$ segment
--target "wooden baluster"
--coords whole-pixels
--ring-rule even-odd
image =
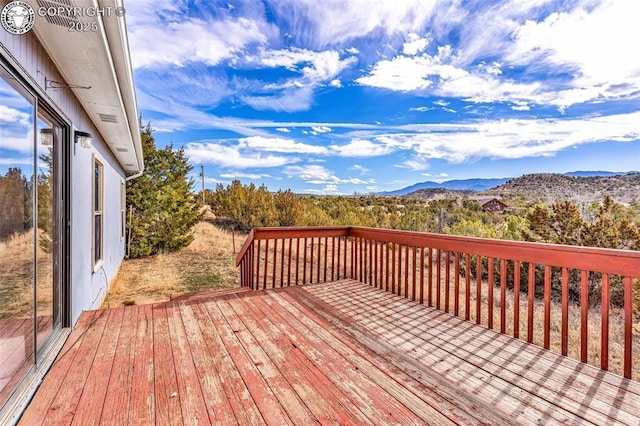
[[[280,287],[283,287],[284,283],[284,268],[285,248],[285,241],[286,241],[283,237],[282,242],[281,255],[280,276]]]
[[[506,263],[506,259],[500,259],[500,276],[501,304],[500,310],[501,320],[501,333],[506,333],[506,278],[507,272]]]
[[[265,259],[264,270],[263,285],[263,289],[266,289],[267,285],[268,267],[269,247],[269,239],[268,239],[266,240],[265,241]]]
[[[291,270],[292,250],[293,240],[291,237],[289,240],[288,255],[287,276],[287,286],[290,286],[291,278]]]
[[[389,244],[390,243],[386,242],[384,243],[386,255],[385,256],[385,291],[389,292],[389,287],[390,267],[389,263],[390,261],[389,251],[390,249]]]
[[[424,247],[421,247],[420,250],[420,293],[419,300],[420,304],[424,304],[424,267],[425,269],[424,261],[425,255],[424,251]]]
[[[444,308],[445,312],[449,313],[450,297],[450,258],[451,252],[447,249],[445,256],[445,261],[446,265],[445,270],[445,296],[444,294],[445,300],[445,306]]]
[[[454,315],[457,316],[459,315],[459,308],[460,286],[460,253],[455,251],[455,258],[454,263],[455,261],[454,272],[455,277],[454,280]]]
[[[369,285],[373,285],[373,242],[372,240],[368,240],[368,272],[367,270],[368,278],[368,283]]]
[[[470,268],[470,263],[471,261],[469,253],[465,253],[465,258],[466,262],[465,263],[465,320],[470,321],[470,296],[471,288],[470,281],[471,283]]]
[[[379,246],[378,241],[374,241],[374,250],[373,255],[374,259],[373,261],[374,267],[373,276],[374,274],[373,283],[374,287],[377,288],[379,283],[378,281],[379,277],[378,272],[378,263],[379,261],[378,256]]]
[[[562,284],[561,307],[561,354],[566,356],[568,352],[568,303],[569,299],[568,295],[569,291],[569,272],[567,268],[563,266],[562,271]]]
[[[335,244],[336,238],[335,235],[332,239],[331,259],[331,281],[335,281],[334,277],[335,275]]]
[[[520,261],[514,261],[514,317],[514,337],[519,338],[520,318]]]
[[[534,316],[535,294],[535,264],[529,261],[528,266],[528,304],[527,308],[528,312],[527,329],[527,342],[532,343],[533,339],[534,329],[533,330],[534,322]]]
[[[609,337],[609,320],[610,298],[610,290],[609,275],[602,273],[602,285],[601,308],[601,368],[604,370],[608,370]]]
[[[481,312],[482,290],[482,259],[480,255],[477,255],[476,260],[476,324],[481,324]]]
[[[551,278],[552,273],[551,266],[545,264],[544,277],[544,348],[549,350],[550,344],[550,331],[551,297]]]
[[[307,277],[306,273],[307,269],[307,237],[305,237],[303,241],[304,246],[303,253],[303,267],[302,284],[307,284]]]
[[[409,278],[409,246],[405,244],[405,260],[404,287],[404,297],[408,299]]]
[[[581,293],[580,297],[581,313],[581,362],[586,363],[588,360],[588,323],[589,301],[589,287],[588,280],[589,272],[585,270],[581,270]]]
[[[494,289],[495,285],[494,266],[494,258],[489,256],[488,261],[488,328],[493,330],[494,324]]]
[[[296,238],[296,260],[295,281],[295,285],[299,285],[299,273],[300,253],[300,238]]]
[[[412,271],[412,300],[416,302],[416,284],[417,286],[416,279],[416,251],[419,249],[413,245],[412,250],[412,266],[413,264]]]
[[[428,302],[428,306],[433,306],[432,292],[433,280],[433,249],[429,247],[428,252],[428,289],[427,293]]]
[[[337,237],[337,254],[336,259],[337,257],[336,277],[337,280],[340,280],[341,258],[341,243],[342,237]]]
[[[633,346],[632,348],[633,328],[633,293],[632,278],[629,276],[625,276],[623,280],[624,284],[624,334],[625,338],[624,353],[624,372],[623,374],[625,378],[631,379],[632,375],[632,354]]]
[[[395,288],[396,268],[396,252],[395,243],[392,243],[392,249],[391,247],[392,253],[392,263],[391,261],[392,273],[391,292],[395,294]]]
[[[256,261],[256,284],[254,289],[259,289],[260,278],[260,274],[261,246],[261,240],[257,240],[257,253],[258,253]]]
[[[322,241],[321,237],[319,237],[318,240],[317,265],[317,278],[316,282],[320,282],[321,270],[321,261],[322,261],[321,257]],[[326,258],[325,260],[325,268],[326,266]]]
[[[436,307],[439,311],[441,308],[441,262],[442,254],[440,249],[436,249],[436,286]]]
[[[276,288],[276,276],[277,258],[277,254],[278,240],[274,239],[273,259],[272,278],[272,288]]]

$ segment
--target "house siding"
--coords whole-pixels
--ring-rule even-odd
[[[33,32],[18,36],[0,30],[0,54],[5,62],[12,66],[38,95],[40,99],[62,117],[72,129],[91,133],[93,137],[92,148],[84,148],[78,145],[72,151],[70,162],[72,188],[71,193],[71,283],[63,283],[71,286],[71,296],[70,317],[73,326],[83,311],[98,308],[118,270],[124,256],[124,243],[120,235],[120,186],[125,177],[124,171],[85,112],[71,89],[45,89],[45,78],[60,82],[65,82],[62,77]],[[92,219],[91,190],[92,162],[93,156],[101,161],[104,167],[104,264],[94,273],[91,257],[91,227]],[[65,142],[73,144],[73,139]]]

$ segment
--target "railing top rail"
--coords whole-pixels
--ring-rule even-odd
[[[334,227],[258,227],[253,229],[254,233],[254,239],[260,240],[261,239],[301,238],[343,236],[348,236],[350,227],[346,226],[338,226]]]
[[[427,247],[456,252],[462,252],[512,260],[516,260],[591,271],[634,276],[640,276],[640,252],[636,251],[598,248],[542,243],[527,242],[447,235],[362,227],[350,227],[350,236],[380,241],[390,242],[421,247]]]

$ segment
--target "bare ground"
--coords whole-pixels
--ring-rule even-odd
[[[213,289],[235,287],[239,286],[239,269],[234,265],[235,255],[233,245],[233,234],[216,226],[212,216],[208,216],[194,228],[194,240],[189,246],[175,253],[161,254],[140,259],[131,259],[123,261],[119,271],[103,303],[102,308],[136,304],[144,304],[169,300],[171,295]],[[238,251],[247,236],[243,234],[235,234],[235,247]]]

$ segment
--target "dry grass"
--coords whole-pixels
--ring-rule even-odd
[[[205,216],[205,220],[195,226],[194,233],[194,240],[189,246],[175,253],[162,254],[140,259],[125,260],[122,265],[102,305],[103,308],[166,301],[173,294],[239,286],[239,270],[235,267],[232,234],[215,226],[211,216]],[[237,251],[247,235],[235,235]]]
[[[32,230],[21,234],[15,234],[0,243],[0,301],[0,319],[7,318],[20,318],[33,316],[33,272],[34,235]],[[39,316],[51,316],[53,291],[52,280],[53,263],[51,255],[38,248],[37,253],[38,290],[37,305],[37,312]]]

